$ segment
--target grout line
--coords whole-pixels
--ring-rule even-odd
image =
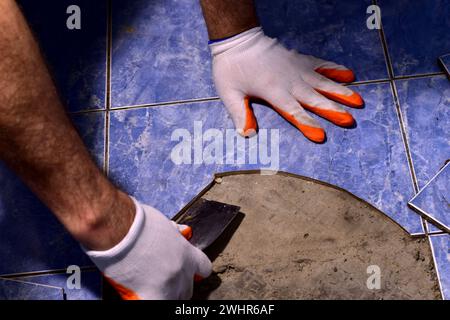
[[[427,78],[437,76],[443,76],[446,74],[443,72],[433,72],[435,73],[430,73],[411,75],[405,75],[395,76],[394,75],[393,80],[403,80],[414,79]]]
[[[107,0],[107,26],[106,28],[107,36],[106,65],[106,82],[105,117],[104,140],[104,148],[103,171],[107,177],[109,170],[109,149],[110,141],[109,143],[110,133],[110,120],[111,98],[111,77],[112,69],[111,71],[112,63],[112,0]]]
[[[220,99],[217,95],[213,97],[199,98],[186,99],[182,100],[176,100],[143,104],[132,105],[128,105],[116,107],[111,107],[111,100],[109,103],[109,108],[107,107],[108,103],[105,103],[105,109],[89,109],[71,112],[69,112],[70,115],[74,115],[94,113],[121,111],[125,110],[134,109],[157,107],[162,106],[171,106],[195,103],[209,102],[216,101],[220,101]],[[443,76],[446,74],[442,72],[432,73],[412,75],[401,76],[393,77],[392,80],[387,78],[385,79],[365,80],[352,82],[353,83],[343,84],[345,86],[355,86],[371,84],[378,84],[389,83],[393,80],[401,80],[416,79],[427,78],[437,76]],[[111,99],[111,90],[110,86],[107,90],[108,94],[108,99]],[[110,77],[111,73],[111,69],[108,74]]]
[[[379,30],[379,34],[384,54],[387,67],[388,74],[390,79],[391,92],[393,96],[395,106],[398,120],[399,121],[400,131],[402,138],[410,173],[410,175],[415,195],[418,191],[418,185],[417,178],[414,167],[410,148],[405,125],[398,95],[398,93],[395,81],[397,79],[394,74],[392,62],[389,52],[383,25],[381,21],[381,27]],[[428,228],[425,220],[421,217],[420,217],[422,228],[425,234],[428,235]],[[378,5],[377,0],[373,0],[373,4]],[[407,79],[405,77],[401,79]]]
[[[394,97],[394,101],[397,113],[401,131],[402,138],[404,143],[404,147],[406,152],[407,159],[410,170],[410,173],[412,181],[415,194],[419,191],[418,183],[411,155],[411,152],[407,136],[406,129],[401,108],[396,85],[392,80],[391,85],[392,93]]]
[[[64,292],[63,288],[61,287],[45,284],[37,283],[21,280],[22,279],[8,278],[0,277],[0,279],[14,282],[26,284],[42,287],[60,290]]]
[[[105,102],[105,110],[109,110],[111,106],[111,78],[112,46],[112,5],[111,0],[107,0],[107,10],[106,14],[107,16],[106,23],[107,21],[106,30],[106,69],[106,76],[105,91],[106,95]]]
[[[133,109],[145,108],[163,106],[168,106],[193,103],[209,102],[214,101],[218,101],[221,99],[218,97],[208,97],[206,98],[198,98],[182,100],[178,100],[163,102],[149,103],[147,104],[133,105],[117,107],[114,107],[109,110],[114,111]]]
[[[107,176],[108,176],[109,168],[109,142],[110,116],[109,112],[105,112],[105,119],[104,138],[104,150],[103,169],[103,173]]]
[[[78,115],[82,115],[96,113],[101,113],[106,111],[106,109],[94,109],[90,110],[88,109],[84,109],[86,110],[81,110],[72,112],[68,112],[69,116]]]
[[[15,273],[0,275],[0,278],[8,279],[12,279],[30,277],[48,275],[65,274],[67,273],[67,269],[56,269],[52,270],[48,270],[36,271],[27,272]],[[99,270],[94,266],[84,266],[79,268],[81,269],[79,270],[88,272],[90,271],[94,271]]]
[[[354,86],[370,84],[376,84],[387,83],[391,80],[389,79],[376,79],[374,80],[365,80],[357,81],[350,83],[340,83],[341,85],[346,86]]]
[[[385,60],[386,68],[388,73],[389,81],[391,81],[394,77],[393,69],[390,57],[388,50],[387,43],[385,38],[384,29],[382,22],[382,18],[380,22],[379,36]],[[377,0],[372,0],[372,4],[379,6]]]

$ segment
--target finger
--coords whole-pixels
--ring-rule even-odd
[[[177,224],[176,222],[172,221],[171,221],[173,225],[181,234],[186,240],[190,240],[192,238],[193,232],[191,227],[187,225],[181,224]]]
[[[291,95],[289,92],[272,92],[272,94],[264,98],[280,115],[302,132],[305,137],[314,142],[321,143],[325,141],[325,131],[321,127],[318,122],[307,113]]]
[[[190,240],[192,238],[193,232],[191,227],[186,225],[178,224],[178,229],[183,236],[186,240]]]
[[[226,107],[229,112],[234,123],[236,129],[239,134],[245,137],[251,137],[255,135],[257,131],[257,122],[250,103],[249,98],[241,94],[236,93],[232,94],[224,95],[223,101]]]
[[[342,65],[337,64],[333,62],[324,60],[318,58],[312,57],[314,65],[314,70],[318,73],[326,77],[335,81],[347,83],[355,81],[355,76],[353,71]]]
[[[313,88],[309,87],[310,86],[303,82],[297,84],[294,88],[292,92],[293,96],[297,99],[304,108],[326,119],[339,126],[348,127],[352,126],[355,122],[353,116],[339,105],[336,103],[326,98],[322,95],[316,92]]]
[[[197,265],[197,269],[195,273],[196,275],[201,277],[204,278],[208,277],[212,272],[212,264],[209,258],[202,251],[197,248],[193,247],[194,253],[193,251],[195,262],[196,260]]]
[[[356,108],[361,108],[364,104],[363,100],[359,94],[355,92],[344,86],[332,81],[317,73],[312,73],[310,74],[305,74],[303,78],[306,82],[318,92],[324,96],[330,99],[348,106]]]

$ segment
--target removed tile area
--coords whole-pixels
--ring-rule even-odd
[[[264,176],[257,174],[224,176],[221,182],[213,186],[202,198],[239,206],[245,216],[233,234],[224,235],[208,254],[217,257],[214,262],[215,273],[196,289],[196,298],[224,299],[441,299],[431,252],[426,238],[414,239],[381,213],[343,191],[300,178],[282,175]],[[368,289],[367,280],[379,269],[381,277],[380,289]]]

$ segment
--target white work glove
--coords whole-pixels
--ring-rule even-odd
[[[274,39],[265,36],[260,26],[256,27],[231,38],[210,44],[213,60],[213,76],[216,88],[219,95],[229,112],[239,133],[244,136],[251,136],[256,133],[257,125],[249,100],[256,98],[266,101],[282,116],[301,131],[308,139],[319,143],[325,141],[325,133],[317,121],[308,114],[305,109],[314,113],[340,126],[346,127],[354,125],[354,120],[351,114],[344,110],[337,102],[356,108],[362,107],[364,103],[359,94],[325,77],[341,82],[354,82],[353,72],[341,65],[319,59],[312,56],[299,54],[293,50],[289,51]]]
[[[190,228],[183,228],[167,218],[157,210],[149,206],[141,204],[133,198],[136,208],[136,213],[134,221],[128,233],[122,241],[111,249],[104,251],[92,251],[86,250],[87,254],[124,300],[157,299],[188,299],[192,297],[193,292],[194,276],[206,277],[210,275],[212,267],[209,259],[203,252],[190,244],[181,233],[188,237]]]

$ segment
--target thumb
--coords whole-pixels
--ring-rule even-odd
[[[171,221],[173,225],[180,233],[185,239],[189,241],[192,237],[193,234],[191,226],[180,224],[175,223],[177,222]]]
[[[252,108],[250,104],[249,98],[239,93],[235,93],[231,94],[226,94],[221,98],[230,115],[237,131],[241,136],[247,137],[251,137],[255,135],[257,131],[257,122]]]
[[[207,278],[212,272],[212,264],[209,258],[202,251],[197,248],[193,247],[194,253],[193,251],[194,261],[195,261],[197,265],[197,269],[195,273],[197,275],[202,277],[203,278]]]

